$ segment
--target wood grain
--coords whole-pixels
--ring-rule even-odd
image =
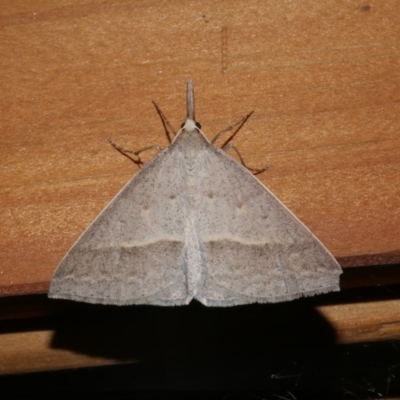
[[[159,119],[151,103],[154,99],[177,129],[185,118],[185,83],[188,76],[194,78],[196,95],[196,115],[208,138],[254,109],[255,115],[233,140],[250,166],[259,167],[271,162],[271,168],[259,177],[323,242],[347,270],[373,265],[398,264],[400,259],[400,101],[400,19],[396,0],[362,2],[353,0],[275,2],[271,1],[189,1],[68,0],[63,2],[28,0],[4,4],[0,16],[1,119],[0,220],[0,296],[21,295],[46,292],[54,270],[70,246],[138,168],[108,145],[107,136],[126,148],[138,149],[151,144],[168,145]],[[357,334],[357,324],[345,319],[352,309],[340,305],[321,310],[345,341],[400,337],[397,300],[393,299],[382,309],[378,304],[356,310],[367,334]],[[46,362],[49,330],[19,332],[7,337],[10,361],[18,348],[37,353],[38,360],[8,371],[40,370]],[[352,281],[354,286],[370,286],[393,283],[383,273],[369,274],[367,278]],[[91,364],[87,359],[71,361],[69,354],[64,361],[49,362],[48,367]],[[8,316],[14,311],[1,308]],[[48,313],[38,307],[37,313]],[[93,363],[103,363],[101,357]]]
[[[364,289],[349,291],[272,305],[255,305],[243,307],[209,308],[194,302],[185,307],[152,307],[140,306],[124,307],[93,305],[66,301],[51,301],[43,295],[26,296],[26,309],[47,311],[47,317],[21,319],[22,301],[14,302],[14,318],[20,310],[19,318],[3,320],[0,324],[0,375],[59,369],[133,362],[138,363],[201,359],[208,356],[222,359],[228,354],[258,354],[279,348],[313,346],[341,346],[352,343],[363,343],[398,339],[400,330],[400,302],[398,289],[390,293],[379,289],[374,295]],[[7,303],[18,297],[11,297],[0,300],[0,306],[3,311]]]
[[[167,141],[150,100],[156,100],[176,128],[185,116],[185,81],[190,75],[196,83],[197,117],[210,137],[252,109],[256,115],[234,140],[248,164],[257,168],[271,162],[272,168],[259,177],[327,246],[340,261],[352,257],[351,266],[368,265],[370,257],[393,252],[390,263],[398,262],[400,245],[399,170],[399,22],[397,13],[391,13],[396,1],[364,7],[355,1],[324,3],[305,2],[283,3],[252,1],[244,6],[242,2],[166,2],[98,1],[38,2],[31,0],[19,6],[4,7],[0,22],[3,38],[1,45],[2,93],[0,100],[2,141],[1,199],[0,290],[1,295],[45,292],[55,267],[80,234],[138,168],[108,146],[108,135],[125,147],[136,149],[156,143],[166,147]]]
[[[3,39],[1,45],[2,95],[0,100],[2,141],[0,155],[4,166],[1,170],[1,236],[0,293],[4,295],[45,292],[55,267],[69,247],[137,169],[107,144],[108,135],[125,147],[137,149],[150,144],[168,145],[150,100],[156,100],[176,128],[184,120],[185,82],[190,75],[195,81],[198,119],[209,137],[254,108],[255,116],[234,140],[248,164],[257,167],[272,163],[272,168],[259,177],[327,246],[343,265],[358,266],[399,261],[400,216],[399,129],[399,17],[393,11],[396,1],[373,4],[368,8],[355,1],[334,1],[329,4],[309,2],[280,3],[265,1],[198,2],[71,1],[59,3],[30,0],[20,6],[9,5],[3,9],[0,22]]]

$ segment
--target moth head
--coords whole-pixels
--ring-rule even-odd
[[[191,119],[187,119],[183,124],[182,122],[181,129],[186,129],[184,130],[191,131],[197,129],[201,130],[201,124]]]

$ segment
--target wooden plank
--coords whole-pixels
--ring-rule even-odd
[[[2,334],[1,341],[0,374],[7,374],[33,372],[49,370],[84,367],[90,366],[115,364],[117,362],[101,357],[94,357],[62,349],[52,349],[50,343],[54,334],[54,330],[39,330],[37,331],[32,331]]]
[[[335,332],[337,343],[371,342],[381,340],[387,340],[400,339],[400,300],[391,300],[353,304],[320,306],[317,309],[326,319],[333,328]]]
[[[199,357],[222,358],[234,354],[253,354],[278,348],[293,347],[338,345],[400,339],[400,301],[398,297],[399,286],[391,290],[390,297],[387,291],[377,289],[378,295],[371,295],[370,290],[350,291],[273,305],[258,305],[228,308],[207,308],[195,303],[185,307],[110,307],[63,301],[58,301],[58,310],[53,308],[53,313],[59,314],[44,318],[6,320],[0,321],[0,374],[9,374],[130,362],[160,362],[184,359],[194,360]],[[36,296],[39,302],[47,302],[51,302],[43,296]],[[28,296],[31,303],[35,296]]]
[[[328,9],[323,2],[305,1],[291,3],[266,1],[205,1],[188,4],[181,1],[70,1],[59,3],[31,0],[21,4],[11,3],[1,11],[0,24],[3,39],[0,44],[2,79],[0,100],[2,143],[0,154],[4,168],[0,170],[0,295],[44,293],[55,268],[69,247],[137,169],[107,144],[108,135],[125,147],[136,149],[152,144],[168,145],[150,100],[156,100],[176,128],[184,120],[185,82],[190,75],[195,81],[198,118],[209,137],[254,108],[255,116],[234,140],[249,165],[259,167],[271,162],[272,167],[259,178],[302,219],[340,260],[348,260],[351,266],[371,265],[379,258],[381,264],[398,263],[400,258],[400,178],[398,161],[400,157],[399,18],[394,0],[364,8],[354,1],[332,1]]]

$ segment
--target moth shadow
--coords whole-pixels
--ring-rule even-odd
[[[222,308],[208,308],[194,301],[189,306],[175,307],[133,306],[122,307],[93,305],[60,301],[61,305],[68,308],[68,312],[58,316],[54,334],[50,346],[57,349],[63,349],[90,356],[122,361],[141,361],[177,359],[239,353],[267,352],[281,346],[302,346],[324,344],[332,344],[335,340],[335,333],[331,326],[315,308],[315,298],[307,298],[285,303],[260,305],[259,304]]]

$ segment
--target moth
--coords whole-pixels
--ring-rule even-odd
[[[187,80],[187,118],[169,147],[159,153],[130,180],[84,232],[62,260],[55,272],[50,285],[49,297],[96,303],[120,305],[143,304],[167,306],[188,304],[193,298],[207,306],[230,306],[253,303],[273,303],[338,290],[341,268],[333,256],[299,219],[268,190],[251,172],[206,138],[195,119],[193,81]]]

